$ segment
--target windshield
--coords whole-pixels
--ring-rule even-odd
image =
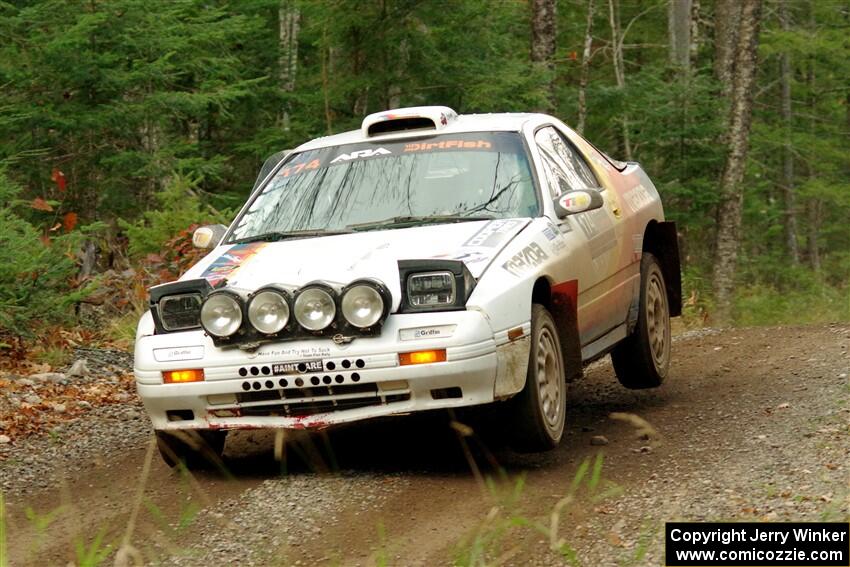
[[[277,234],[374,229],[421,222],[455,222],[477,218],[502,218],[538,216],[538,204],[524,147],[518,133],[469,133],[435,136],[410,140],[353,144],[318,149],[299,153],[286,163],[265,186],[238,221],[229,242],[270,234]]]

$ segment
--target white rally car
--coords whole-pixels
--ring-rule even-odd
[[[615,162],[553,116],[539,114],[458,115],[448,107],[416,107],[368,115],[359,130],[313,140],[267,163],[267,171],[230,227],[203,227],[194,234],[195,244],[212,251],[179,280],[150,289],[150,309],[139,322],[135,351],[137,389],[151,418],[165,460],[172,464],[220,455],[228,430],[255,428],[313,429],[380,416],[494,403],[506,413],[514,446],[525,451],[556,447],[564,431],[567,382],[581,375],[583,364],[610,352],[619,381],[628,388],[656,388],[668,373],[671,343],[669,317],[680,314],[681,298],[676,226],[665,220],[658,192],[639,164]]]

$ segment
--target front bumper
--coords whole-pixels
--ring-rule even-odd
[[[319,428],[363,419],[432,409],[476,405],[492,402],[500,365],[504,365],[500,351],[519,346],[522,341],[500,346],[507,333],[494,333],[483,314],[473,310],[446,313],[396,314],[388,318],[380,337],[358,338],[346,345],[338,345],[328,338],[265,344],[254,352],[216,348],[202,331],[141,336],[136,341],[135,366],[137,388],[156,430],[184,429]],[[398,353],[431,349],[446,349],[446,362],[400,366]],[[205,381],[181,384],[162,384],[162,371],[201,368],[205,374]],[[412,335],[409,330],[440,326],[444,336],[453,325],[450,336],[401,340]],[[280,364],[322,361],[320,369],[283,369]]]

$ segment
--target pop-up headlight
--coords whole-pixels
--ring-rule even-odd
[[[410,305],[415,308],[428,307],[450,306],[454,304],[456,295],[455,280],[452,272],[428,272],[426,273],[414,273],[409,275],[407,281],[407,298]]]
[[[455,260],[443,260],[427,259],[425,260],[402,260],[398,262],[403,294],[402,312],[457,310],[464,309],[465,304],[475,285],[475,280],[463,262]]]
[[[203,299],[212,291],[210,284],[204,279],[194,279],[163,284],[150,288],[150,309],[153,316],[157,333],[167,333],[195,329],[201,326],[200,316]]]

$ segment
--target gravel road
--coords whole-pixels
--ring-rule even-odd
[[[561,448],[546,454],[519,455],[506,448],[480,415],[454,416],[474,428],[453,427],[443,414],[368,423],[317,435],[300,434],[288,440],[283,461],[275,460],[273,432],[231,433],[226,448],[228,472],[212,471],[189,475],[169,470],[149,449],[149,425],[135,400],[95,408],[52,435],[9,444],[1,450],[0,479],[7,501],[7,533],[11,565],[63,565],[77,561],[76,543],[90,547],[99,533],[114,546],[130,541],[122,554],[151,565],[437,565],[448,564],[565,565],[562,556],[551,550],[553,540],[574,551],[581,565],[663,565],[663,524],[673,520],[846,520],[850,515],[850,387],[850,326],[700,330],[679,335],[674,342],[672,373],[666,385],[654,391],[632,392],[619,387],[607,360],[592,365],[583,381],[570,386],[568,432]],[[575,491],[570,488],[582,464],[599,458],[602,465],[601,481],[594,486],[586,475]],[[518,519],[540,526],[540,530],[515,525]],[[557,516],[558,534],[551,533],[553,511]]]

